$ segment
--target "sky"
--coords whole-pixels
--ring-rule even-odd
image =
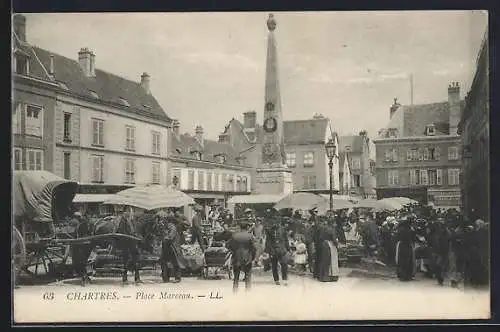
[[[461,96],[465,96],[474,74],[477,55],[487,26],[487,11],[395,11],[388,12],[274,12],[278,26],[276,32],[284,120],[307,119],[318,113],[330,118],[333,129],[342,135],[356,134],[365,128],[372,140],[389,119],[389,108],[395,97],[402,104],[410,104],[410,74],[413,74],[414,87],[413,100],[415,104],[446,101],[449,82],[456,81],[461,84]],[[215,139],[232,118],[243,120],[243,111],[256,110],[261,124],[264,110],[264,86],[267,39],[266,12],[239,12],[235,13],[125,13],[27,14],[27,40],[32,44],[76,60],[79,49],[86,46],[96,54],[96,67],[138,82],[142,73],[147,72],[151,77],[151,91],[169,117],[180,120],[182,131],[193,133],[196,125],[202,125],[208,138]]]

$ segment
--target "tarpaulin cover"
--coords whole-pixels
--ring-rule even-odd
[[[121,191],[107,199],[102,203],[106,204],[125,205],[141,208],[147,210],[151,210],[172,207],[180,207],[188,205],[195,204],[194,198],[170,186],[158,185],[146,185],[144,186],[139,186]]]
[[[56,203],[60,206],[68,208],[78,189],[78,183],[63,179],[47,171],[15,171],[13,178],[13,207],[14,217],[26,217],[41,221],[52,221],[58,208]]]

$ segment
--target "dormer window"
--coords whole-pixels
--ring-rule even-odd
[[[143,107],[147,109],[152,109],[152,106],[143,104]]]
[[[99,99],[99,96],[95,91],[89,90],[89,94],[94,98]]]
[[[226,162],[226,156],[223,154],[218,154],[213,156],[215,157],[215,158],[217,162],[222,164]]]
[[[17,74],[26,75],[30,74],[29,73],[29,63],[28,58],[26,55],[20,54],[16,54],[15,57],[15,70]]]
[[[426,126],[426,135],[429,136],[434,136],[435,134],[435,128],[434,124],[431,124]]]
[[[120,97],[119,100],[120,104],[124,105],[122,106],[130,107],[130,105],[128,101],[124,98]]]

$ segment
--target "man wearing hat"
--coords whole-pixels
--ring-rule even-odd
[[[432,269],[437,279],[439,285],[443,285],[444,279],[444,273],[448,263],[450,243],[450,234],[445,224],[445,218],[440,217],[433,223],[430,238],[430,247],[432,255]]]
[[[171,270],[169,265],[171,265],[173,271],[173,275],[175,279],[174,282],[181,282],[181,269],[185,267],[185,262],[183,257],[177,225],[177,220],[173,212],[169,210],[166,215],[162,213],[157,215],[165,225],[164,235],[162,241],[162,253],[160,259],[162,271],[162,276],[163,282],[170,282]]]
[[[280,280],[278,270],[278,262],[281,268],[281,276],[284,283],[286,285],[288,277],[288,268],[287,255],[290,251],[290,246],[287,231],[283,224],[278,217],[278,211],[274,208],[267,211],[269,215],[268,220],[269,226],[266,230],[265,251],[270,257],[273,277],[275,284],[280,285]]]
[[[204,252],[204,247],[202,237],[202,215],[203,207],[199,205],[195,205],[194,209],[195,213],[192,219],[191,230],[192,236],[191,240],[192,244],[198,242],[200,246],[200,247]]]
[[[231,251],[232,255],[231,257],[234,275],[233,282],[233,291],[237,291],[241,272],[245,273],[245,287],[248,291],[251,287],[251,279],[252,265],[256,255],[256,249],[253,237],[249,231],[249,223],[245,221],[241,221],[239,224],[239,231],[234,233],[228,243],[227,248]]]
[[[87,261],[93,248],[90,243],[79,243],[72,246],[72,264],[76,274],[81,280],[82,285],[84,285],[88,282],[91,282],[87,272]],[[91,231],[90,224],[87,219],[83,217],[81,213],[77,211],[73,214],[72,225],[75,227],[76,231],[77,238],[87,237],[91,235]]]

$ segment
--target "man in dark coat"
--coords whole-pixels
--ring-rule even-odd
[[[311,247],[312,251],[312,259],[313,275],[315,279],[319,278],[320,265],[321,255],[321,248],[322,248],[321,244],[322,242],[320,238],[321,236],[321,223],[317,215],[317,208],[314,208],[308,211],[311,215],[309,220],[312,224],[309,231],[311,235],[312,245]]]
[[[91,281],[88,275],[87,270],[87,261],[93,248],[91,242],[85,243],[78,243],[73,245],[71,249],[72,255],[72,262],[74,270],[77,275],[81,280],[82,285],[85,285],[86,283]],[[82,217],[81,212],[75,212],[73,216],[73,222],[76,229],[76,234],[78,238],[87,237],[92,235],[91,227],[88,219]]]
[[[169,264],[172,266],[173,274],[176,283],[181,281],[181,269],[185,268],[185,264],[180,243],[180,237],[178,231],[178,227],[175,216],[170,210],[166,215],[162,214],[159,216],[165,224],[165,230],[162,242],[162,251],[161,260],[162,276],[163,282],[169,282],[171,274]]]
[[[254,240],[252,235],[249,231],[249,223],[242,221],[239,225],[240,230],[234,233],[226,246],[232,252],[232,263],[234,276],[233,281],[233,291],[237,291],[241,272],[245,273],[245,287],[248,291],[251,287],[251,280],[252,264],[255,259],[256,251]]]
[[[202,212],[203,208],[201,206],[197,205],[195,207],[195,213],[192,219],[192,227],[191,225],[192,236],[191,240],[192,244],[198,242],[202,250],[204,251],[204,246],[202,236]]]
[[[280,219],[276,210],[272,209],[269,213],[269,216],[267,221],[269,225],[266,230],[265,252],[269,254],[271,262],[272,272],[275,284],[279,285],[280,283],[278,268],[278,262],[281,268],[281,274],[284,284],[286,285],[288,277],[288,268],[287,255],[290,250],[287,231]]]
[[[444,274],[448,265],[449,252],[450,242],[450,234],[445,224],[444,218],[439,218],[432,224],[430,238],[430,246],[432,258],[432,269],[437,279],[439,285],[443,285],[444,279]]]

